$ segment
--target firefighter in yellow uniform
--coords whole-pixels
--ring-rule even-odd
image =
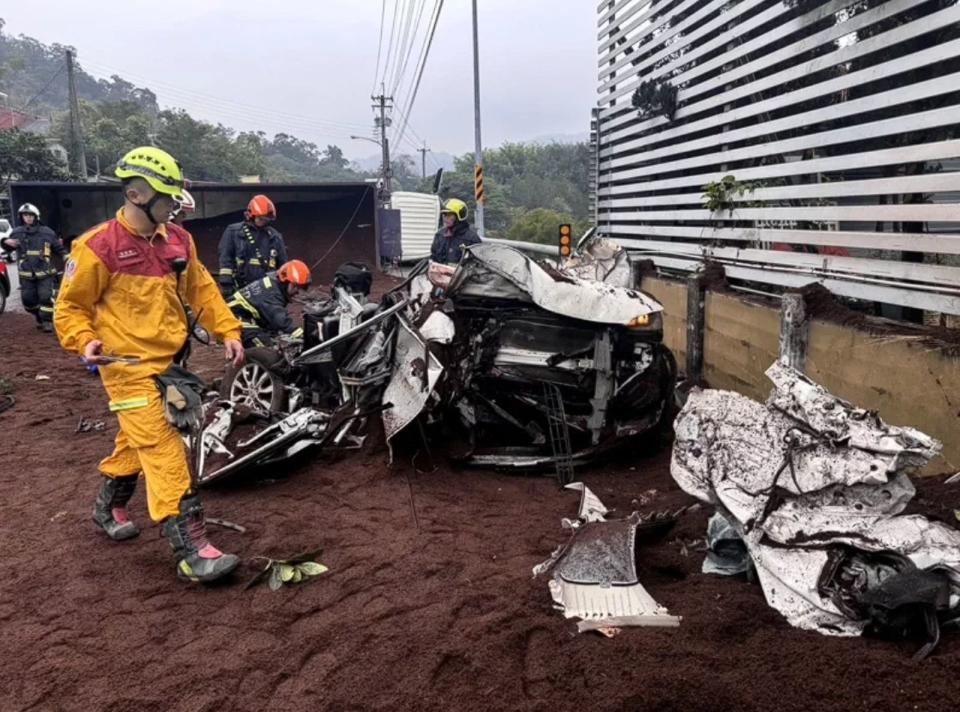
[[[93,520],[114,541],[135,537],[140,529],[129,519],[126,508],[135,490],[139,473],[143,472],[150,517],[161,525],[174,551],[179,577],[208,582],[229,574],[238,565],[238,557],[220,552],[207,539],[203,510],[197,493],[192,490],[186,450],[180,433],[168,422],[156,377],[165,373],[188,338],[184,301],[191,306],[205,328],[223,342],[227,358],[239,366],[242,362],[241,327],[221,297],[218,286],[199,260],[192,237],[186,230],[169,222],[177,204],[183,201],[183,176],[178,162],[167,153],[152,146],[132,150],[119,161],[115,174],[122,180],[124,203],[115,218],[97,226],[74,240],[54,311],[54,325],[62,347],[81,354],[88,363],[96,364],[120,426],[113,453],[99,464],[103,478],[94,509]],[[110,363],[110,356],[134,357],[137,363]]]

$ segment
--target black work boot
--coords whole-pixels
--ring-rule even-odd
[[[134,494],[137,485],[138,475],[111,478],[103,475],[103,480],[95,502],[93,514],[93,521],[113,540],[120,541],[136,537],[140,532],[139,527],[128,518],[126,506]]]
[[[163,524],[163,533],[168,539],[176,557],[178,578],[206,583],[214,581],[231,573],[239,563],[239,559],[236,555],[222,553],[208,541],[207,536],[203,508],[198,495],[194,494],[183,498],[180,503],[180,515],[168,518]]]

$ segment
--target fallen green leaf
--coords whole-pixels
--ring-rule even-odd
[[[325,566],[314,561],[306,561],[299,564],[300,570],[307,576],[314,576],[322,574],[328,571],[328,567]]]
[[[290,582],[294,578],[296,570],[295,567],[289,564],[279,564],[278,569],[280,572],[281,580],[285,583]]]
[[[282,587],[283,583],[281,576],[281,572],[279,567],[273,567],[270,576],[268,584],[269,588],[274,591],[278,590]]]

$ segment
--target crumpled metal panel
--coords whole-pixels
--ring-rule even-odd
[[[515,298],[518,292],[526,296],[534,303],[547,311],[590,322],[625,325],[637,317],[663,311],[662,305],[642,293],[557,272],[553,275],[522,253],[506,246],[490,243],[483,243],[468,247],[447,292],[454,297],[458,294],[493,297],[501,296]]]
[[[393,406],[383,411],[382,420],[388,442],[422,412],[428,401],[438,380],[444,369],[438,359],[427,351],[425,343],[405,318],[398,315],[399,326],[397,333],[392,374],[383,395],[382,402]]]
[[[443,312],[434,310],[427,318],[419,330],[421,337],[425,340],[444,344],[448,344],[452,342],[456,331],[453,320]]]
[[[563,271],[583,279],[599,282],[625,288],[630,288],[632,284],[632,271],[628,255],[621,245],[614,240],[607,238],[598,238],[590,241],[584,250],[572,256],[563,263]]]
[[[960,531],[921,516],[900,514],[915,493],[906,472],[925,463],[940,450],[940,443],[917,430],[886,425],[878,416],[839,400],[801,374],[777,363],[767,372],[775,387],[765,406],[733,392],[694,389],[675,423],[676,436],[670,470],[680,487],[697,498],[716,505],[745,543],[769,604],[781,612],[792,625],[828,634],[853,635],[861,633],[866,621],[852,620],[818,592],[818,583],[832,547],[846,546],[866,552],[898,552],[922,569],[934,566],[945,568],[960,587]]]
[[[640,584],[604,587],[595,584],[583,585],[553,579],[548,584],[553,600],[558,606],[562,606],[565,618],[580,618],[586,620],[600,620],[614,618],[627,618],[645,616],[665,615],[667,611],[654,600]]]
[[[628,519],[586,523],[581,526],[563,558],[556,567],[556,572],[565,582],[600,585],[604,586],[633,584],[638,582],[635,565],[635,549],[636,533],[639,517],[635,514]]]
[[[635,512],[625,520],[606,521],[603,516],[609,511],[594,493],[582,483],[570,483],[566,488],[582,492],[577,520],[562,519],[562,527],[572,532],[570,539],[554,551],[548,559],[533,569],[534,577],[554,569],[554,576],[548,585],[554,602],[567,618],[580,618],[579,631],[628,626],[678,626],[681,618],[669,615],[666,608],[657,603],[638,580],[636,569],[636,552],[637,530],[642,520],[641,515]]]

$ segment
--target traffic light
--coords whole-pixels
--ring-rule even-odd
[[[561,259],[571,256],[572,244],[572,239],[571,224],[561,224],[559,227],[559,255]]]

